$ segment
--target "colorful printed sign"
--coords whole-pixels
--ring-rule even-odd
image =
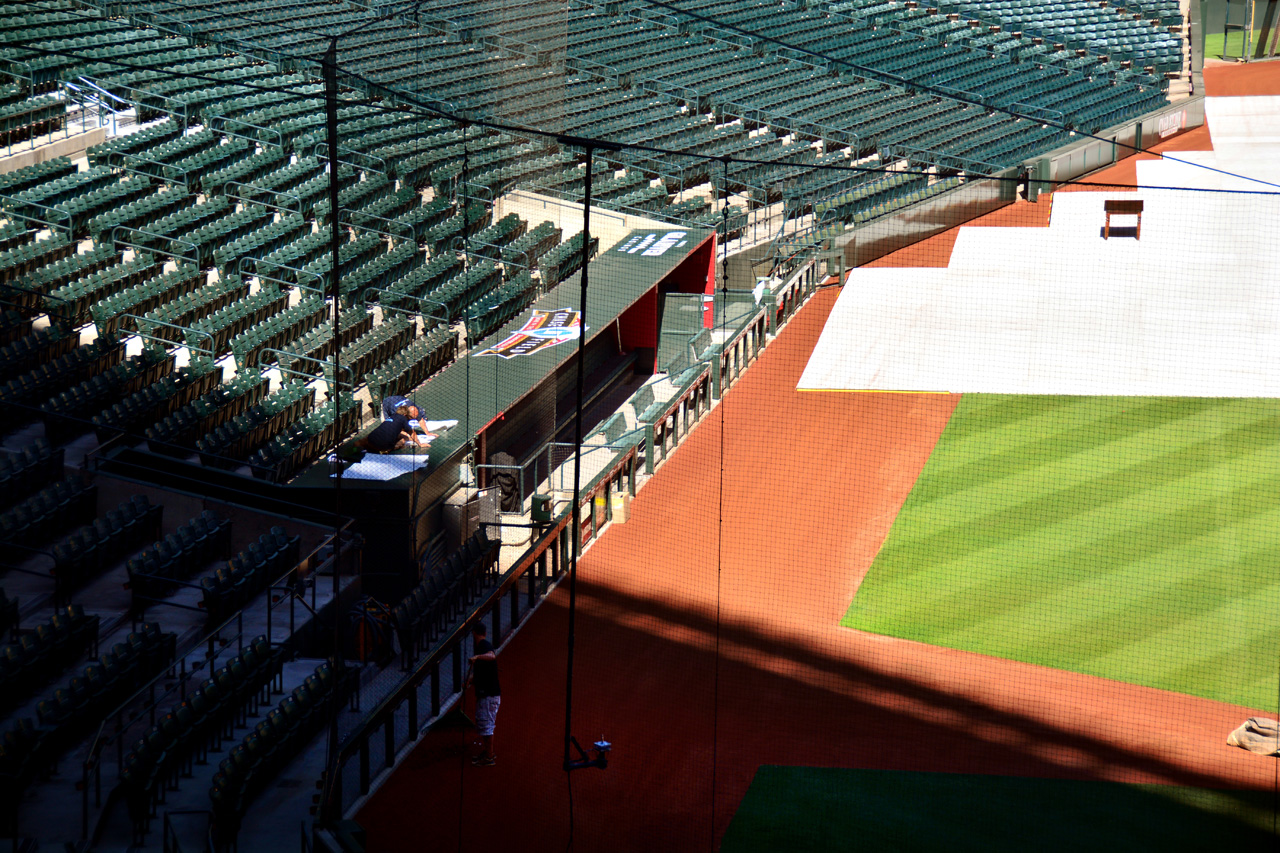
[[[577,310],[565,308],[553,311],[535,310],[523,327],[499,343],[481,352],[476,355],[495,355],[508,359],[541,351],[563,342],[578,339],[582,330],[580,314]]]

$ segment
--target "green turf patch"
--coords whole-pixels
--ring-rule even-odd
[[[748,853],[784,850],[959,851],[1052,853],[1056,851],[1113,850],[1244,851],[1273,850],[1272,792],[1241,792],[1182,787],[900,771],[761,766],[723,839],[724,853]]]
[[[1244,29],[1234,29],[1227,34],[1219,33],[1209,33],[1205,34],[1204,53],[1205,57],[1226,58],[1242,58],[1244,47]],[[1252,44],[1255,50],[1266,34],[1261,30],[1255,30],[1252,35]]]
[[[1280,400],[1260,399],[964,395],[841,623],[849,627],[1268,709],[1276,709],[1280,628]]]

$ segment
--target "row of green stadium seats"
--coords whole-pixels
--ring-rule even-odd
[[[195,443],[203,464],[212,467],[224,467],[246,458],[255,449],[286,428],[313,408],[316,391],[303,382],[290,379],[282,383],[277,391],[265,397],[261,402],[213,429]]]
[[[140,331],[155,338],[176,343],[183,343],[183,329],[246,297],[249,292],[249,283],[237,276],[222,278],[186,293],[147,312],[138,324]]]
[[[363,266],[386,249],[385,241],[378,235],[364,233],[351,242],[340,245],[339,258],[340,271],[346,272]],[[331,252],[323,251],[317,257],[303,268],[307,275],[299,277],[298,284],[309,287],[321,287],[327,291],[331,283],[333,261]]]
[[[153,188],[149,180],[128,175],[116,182],[82,194],[53,206],[54,212],[45,214],[67,228],[76,238],[83,239],[91,235],[90,222],[100,214],[130,203],[151,194]]]
[[[137,321],[133,319],[205,286],[207,282],[207,274],[204,270],[185,264],[179,264],[176,268],[100,300],[90,308],[99,336],[113,337],[121,331],[133,331],[137,329]]]
[[[246,256],[256,257],[270,253],[287,245],[302,236],[311,233],[310,224],[297,214],[288,214],[275,221],[267,220],[265,224],[218,247],[213,255],[213,263],[226,274],[237,272],[239,260]]]
[[[87,252],[69,255],[30,272],[25,277],[21,285],[24,290],[47,294],[51,291],[69,284],[82,277],[118,264],[122,259],[122,253],[109,245],[100,245]]]
[[[256,150],[252,142],[237,138],[231,138],[222,144],[214,145],[184,158],[168,164],[162,171],[165,180],[184,184],[187,188],[194,191],[204,189],[211,195],[210,188],[204,187],[202,181],[206,175],[216,174],[220,170],[254,156]]]
[[[234,245],[237,240],[271,223],[274,215],[273,211],[263,206],[250,204],[237,211],[207,223],[196,229],[185,232],[171,244],[171,250],[184,258],[189,257],[197,266],[206,267],[213,265],[215,252],[230,245]],[[301,223],[294,223],[299,230],[304,227]],[[193,252],[196,257],[190,257]]]
[[[251,456],[249,460],[254,476],[275,481],[287,480],[326,451],[357,431],[360,424],[359,404],[351,393],[344,392],[341,396],[341,411],[336,413],[333,401],[328,400],[293,426],[283,435],[276,436]]]
[[[289,165],[290,157],[282,148],[270,146],[261,152],[202,176],[201,183],[209,194],[221,194],[227,191],[226,184],[233,182],[240,183],[251,183],[282,167]]]
[[[293,345],[298,337],[318,327],[325,319],[329,312],[324,300],[318,297],[311,297],[296,304],[237,335],[229,345],[239,369],[255,369],[260,361],[275,361],[275,353],[266,353],[265,350],[279,350]]]
[[[231,381],[220,385],[146,429],[145,433],[150,449],[154,452],[172,455],[185,455],[194,449],[197,440],[218,426],[261,402],[267,392],[269,384],[265,376],[254,370],[239,370]]]
[[[378,254],[362,265],[344,273],[340,291],[344,297],[358,301],[359,295],[369,288],[383,289],[417,267],[423,264],[425,256],[412,241],[402,242],[389,252]]]
[[[7,430],[35,419],[38,405],[57,393],[120,362],[125,349],[117,342],[100,338],[91,343],[80,346],[59,357],[42,362],[33,369],[0,385],[0,427]]]
[[[153,256],[145,253],[139,253],[132,260],[113,265],[76,279],[45,294],[42,306],[46,312],[67,322],[78,324],[88,317],[91,307],[97,302],[159,274],[163,263]]]
[[[492,211],[488,206],[478,201],[473,201],[465,206],[463,210],[426,231],[423,239],[432,249],[432,257],[444,253],[463,249],[466,239],[489,226],[492,219]]]
[[[433,257],[425,264],[414,269],[397,281],[390,284],[384,293],[380,295],[380,303],[391,307],[416,310],[418,298],[430,293],[462,271],[463,260],[455,253],[443,253]]]
[[[536,297],[538,284],[528,271],[521,271],[494,291],[474,303],[468,310],[467,324],[468,334],[478,340],[485,338],[521,314]]]
[[[114,165],[109,156],[118,152],[130,153],[175,139],[182,135],[183,129],[175,120],[168,119],[130,134],[112,137],[97,145],[89,147],[85,154],[91,166]]]
[[[405,394],[420,385],[455,358],[457,349],[457,336],[450,328],[442,326],[432,329],[395,355],[385,364],[365,376],[373,401],[394,394]]]
[[[359,207],[363,204],[378,200],[394,191],[394,185],[385,175],[376,173],[368,176],[363,180],[352,184],[340,192],[338,202],[340,209],[346,210]],[[323,225],[331,224],[329,199],[327,197],[316,204],[314,208],[315,219]]]
[[[51,361],[70,352],[79,344],[79,334],[66,326],[56,324],[32,330],[0,347],[0,382],[6,382],[32,370],[39,364]],[[0,506],[4,503],[9,493],[0,488]],[[0,465],[11,459],[7,456],[0,456]]]
[[[548,290],[580,269],[583,261],[583,231],[577,233],[547,253],[537,266],[543,287]],[[599,238],[593,235],[587,249],[587,261],[593,258],[599,249]]]
[[[193,359],[190,364],[129,395],[111,403],[90,419],[100,441],[104,442],[122,432],[132,434],[140,433],[144,428],[212,390],[220,381],[222,369],[208,359]]]
[[[334,333],[331,322],[319,326],[303,335],[288,346],[287,351],[278,357],[281,368],[310,373],[318,373],[320,368],[315,362],[327,359],[333,354],[335,346]],[[352,306],[341,313],[339,320],[338,346],[344,346],[368,332],[373,327],[373,314],[362,306]]]
[[[31,186],[11,196],[16,202],[51,207],[119,181],[119,176],[107,167],[94,167],[84,171],[76,172]],[[6,201],[4,206],[8,207],[13,203]]]
[[[481,260],[466,270],[448,280],[421,298],[423,314],[429,329],[441,323],[446,325],[466,315],[468,309],[474,301],[502,284],[502,271],[490,260]]]
[[[106,243],[112,240],[115,228],[122,226],[132,229],[142,229],[163,233],[165,228],[176,228],[181,223],[182,219],[169,219],[171,215],[194,207],[198,196],[177,190],[171,190],[166,192],[156,192],[109,211],[102,212],[88,221],[87,230],[96,243]],[[122,235],[127,242],[137,242],[127,235]]]
[[[343,372],[340,381],[348,383],[376,370],[387,363],[391,358],[401,352],[414,338],[415,326],[400,315],[372,327],[367,333],[343,347],[339,353],[338,362]],[[326,370],[326,375],[331,375],[331,371]]]
[[[267,283],[248,295],[207,316],[195,320],[190,327],[187,343],[191,346],[207,352],[211,347],[215,356],[228,353],[231,339],[242,332],[285,310],[289,302],[289,294],[272,283]]]
[[[61,442],[89,431],[92,425],[87,419],[87,413],[101,410],[111,402],[153,383],[173,371],[174,357],[156,349],[144,349],[140,354],[126,359],[103,372],[52,396],[40,406],[41,417],[44,423],[46,436],[50,441]]]

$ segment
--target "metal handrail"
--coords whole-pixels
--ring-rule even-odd
[[[411,226],[388,218],[358,210],[343,209],[339,211],[339,224],[346,224],[352,228],[383,235],[393,239],[402,239],[408,241],[414,241],[413,230]],[[404,229],[405,234],[398,235],[391,232],[378,229],[351,221],[352,216],[366,217]]]
[[[92,787],[95,794],[96,805],[101,808],[101,757],[107,746],[116,743],[123,754],[123,737],[128,725],[121,726],[128,708],[145,693],[152,692],[158,683],[173,678],[167,668],[142,685],[118,706],[106,714],[90,741],[82,767],[82,779],[79,787],[82,793],[82,815],[81,840],[90,838],[90,792]],[[332,562],[334,572],[339,572],[342,554],[334,553],[324,561],[317,560],[320,553],[328,547],[333,537],[326,537],[309,553],[268,585],[268,589],[279,586],[303,566],[311,566],[316,573],[326,562]],[[194,644],[177,662],[185,666],[186,659],[208,647],[205,659],[211,661],[217,658],[215,647],[224,630],[229,629],[233,622],[243,625],[243,607]],[[146,704],[137,714],[127,720],[131,723],[139,719],[147,712],[150,723],[154,722],[156,708],[177,690],[184,699],[187,681],[185,676]],[[233,641],[244,639],[243,630],[238,628],[235,634],[222,644],[221,648],[229,648]],[[113,734],[106,731],[108,725],[115,718],[118,728]],[[344,535],[353,522],[348,519],[341,527]],[[351,543],[350,534],[341,536],[344,543]],[[268,595],[268,620],[273,605]],[[105,815],[100,813],[98,817],[99,822]],[[314,603],[315,590],[313,584],[312,590]],[[270,639],[270,622],[267,633]]]
[[[112,235],[111,239],[114,244],[127,246],[141,252],[152,254],[159,254],[188,261],[199,267],[199,246],[193,242],[174,237],[127,226],[117,225],[112,230]],[[150,237],[154,237],[161,240],[186,246],[192,250],[193,256],[182,255],[163,249],[153,248],[120,239],[117,235],[122,231],[135,234],[140,234]]]
[[[228,181],[223,186],[223,196],[241,201],[247,204],[254,204],[288,213],[295,213],[301,217],[305,215],[303,208],[303,200],[301,196],[281,190],[277,190],[252,184],[235,181]],[[285,197],[293,199],[298,203],[296,209],[266,201],[259,198],[242,195],[229,191],[230,187],[237,187],[253,189],[277,197]]]
[[[189,122],[187,103],[160,93],[121,83],[108,83],[104,84],[92,77],[81,75],[77,79],[114,100],[130,103],[136,108],[144,106],[157,111],[166,113],[175,119],[181,117],[183,129],[188,128]],[[107,86],[130,91],[128,92],[142,93],[148,98],[158,99],[167,104],[175,104],[180,106],[182,112],[178,112],[172,107],[167,109],[143,102],[135,98],[124,97],[104,87]]]
[[[351,378],[349,387],[355,388],[354,373],[349,365],[337,364],[333,361],[316,358],[274,348],[262,348],[258,353],[258,362],[256,366],[259,371],[268,369],[276,369],[284,373],[304,378],[308,381],[313,381],[318,377],[314,374],[283,367],[278,360],[283,355],[291,359],[311,362],[321,366],[321,372],[319,378],[327,382],[329,380],[325,372],[325,368],[335,368],[345,373]],[[270,360],[264,361],[263,356],[269,353],[276,355],[276,365],[272,368]]]
[[[317,273],[305,269],[293,267],[264,259],[246,256],[239,259],[237,266],[238,272],[242,275],[250,274],[261,281],[265,280],[284,285],[287,288],[296,287],[302,290],[326,295],[330,292],[324,285],[324,277]],[[265,264],[275,269],[285,269],[300,275],[305,274],[311,276],[319,282],[319,286],[313,287],[266,275],[257,269],[259,264]],[[246,265],[247,261],[253,263],[253,272],[249,274]]]
[[[340,165],[347,165],[386,176],[389,173],[385,159],[365,152],[343,146],[338,147]],[[328,154],[328,145],[324,142],[317,142],[313,150],[314,156],[322,162],[327,162]],[[381,164],[381,168],[373,167],[342,159],[343,153],[366,158],[377,163]]]
[[[364,289],[360,297],[362,302],[367,308],[370,304],[370,293],[379,294],[379,298],[372,303],[382,310],[399,312],[415,318],[424,315],[420,309],[416,311],[382,303],[382,294],[395,299],[412,302],[415,298],[408,294],[384,288],[369,287]],[[440,319],[435,317],[431,319]]]
[[[189,190],[190,184],[187,180],[187,172],[175,172],[171,174],[168,170],[172,164],[140,156],[124,151],[113,151],[108,153],[106,160],[108,166],[121,169],[126,172],[149,178],[158,178],[170,183],[179,184],[185,189]],[[142,171],[129,165],[131,163],[146,163],[163,167],[158,174]],[[124,161],[120,163],[112,162],[117,160]]]
[[[283,135],[279,129],[258,125],[238,119],[223,115],[216,115],[210,121],[209,126],[211,131],[215,133],[221,132],[227,136],[241,139],[258,144],[265,144],[268,140],[231,131],[225,127],[228,123],[243,127],[252,128],[259,131],[274,135],[276,139],[275,146],[281,148],[285,148]]]
[[[68,211],[60,210],[56,207],[19,199],[13,196],[0,194],[0,208],[3,208],[5,217],[20,219],[40,224],[53,229],[63,229],[70,236],[73,230],[71,224],[72,214]],[[11,205],[30,207],[61,214],[60,218],[66,221],[64,225],[14,210]]]
[[[166,349],[170,346],[179,347],[184,346],[191,351],[200,353],[211,358],[216,358],[217,354],[214,336],[209,332],[199,328],[182,326],[135,314],[126,313],[118,316],[134,320],[135,331],[132,333],[143,339],[157,343]],[[148,328],[159,326],[170,328],[183,333],[182,342],[179,343],[141,331],[143,322],[148,323]],[[209,340],[209,346],[207,350],[194,346],[188,341],[188,337],[193,335],[203,336]]]

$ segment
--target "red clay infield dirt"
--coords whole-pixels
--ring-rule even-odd
[[[1206,700],[840,628],[839,620],[959,399],[945,395],[797,392],[794,387],[838,294],[834,289],[818,293],[637,497],[630,522],[610,528],[581,560],[573,731],[584,744],[602,736],[615,743],[609,769],[574,772],[575,851],[715,849],[760,764],[925,770],[1271,789],[1274,763],[1225,745],[1223,738],[1251,712]],[[475,768],[465,763],[451,734],[429,735],[359,814],[373,851],[468,850],[565,850],[569,835],[569,784],[560,766],[563,728],[567,586],[563,583],[499,656],[504,694],[496,739],[497,767]]]

